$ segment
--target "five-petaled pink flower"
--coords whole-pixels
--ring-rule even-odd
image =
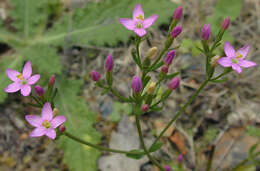
[[[245,60],[245,58],[247,55],[250,48],[250,46],[248,45],[243,47],[237,51],[236,52],[232,46],[231,46],[229,42],[226,42],[224,48],[224,52],[225,50],[226,57],[223,57],[218,60],[218,63],[224,67],[233,67],[231,68],[237,72],[237,73],[241,73],[242,72],[242,68],[240,67],[247,68],[257,66],[257,64],[256,63],[251,61]]]
[[[140,4],[137,4],[134,9],[133,14],[133,19],[124,18],[120,18],[120,23],[129,30],[133,30],[139,37],[143,37],[146,33],[146,31],[145,29],[149,27],[155,22],[158,17],[156,14],[151,16],[146,19],[144,19],[144,13]]]
[[[24,66],[22,73],[19,72],[12,69],[7,69],[6,72],[7,76],[14,82],[5,88],[5,92],[10,93],[16,92],[20,90],[21,90],[21,94],[24,96],[28,96],[30,94],[31,90],[31,85],[35,84],[40,78],[40,75],[38,74],[31,76],[32,72],[32,68],[30,60],[29,62],[28,60]]]
[[[49,102],[46,102],[43,107],[42,110],[42,114],[41,116],[35,115],[26,115],[25,118],[32,126],[36,127],[30,134],[31,137],[39,137],[45,135],[52,139],[55,139],[56,137],[56,133],[55,129],[66,121],[66,117],[62,115],[56,116],[57,117],[53,118],[53,112],[51,106]]]

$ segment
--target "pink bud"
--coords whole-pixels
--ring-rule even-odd
[[[178,162],[180,162],[180,164],[183,160],[183,155],[181,153],[178,157]]]
[[[59,126],[59,131],[62,133],[66,131],[66,129],[65,124],[64,126],[63,124]]]
[[[140,78],[138,76],[134,76],[132,80],[132,85],[131,86],[133,90],[134,93],[139,93],[142,89],[142,82]]]
[[[181,26],[178,26],[174,27],[175,28],[171,31],[171,35],[174,39],[175,38],[182,32],[182,27]]]
[[[210,24],[206,25],[208,24],[205,24],[202,29],[201,31],[202,35],[201,33],[201,38],[204,40],[208,40],[210,36],[211,32],[211,28]]]
[[[147,112],[149,109],[149,105],[147,104],[142,104],[141,108],[142,112]]]
[[[163,65],[161,69],[161,73],[162,72],[166,74],[168,73],[168,66],[167,65]]]
[[[112,54],[109,54],[106,59],[105,63],[105,67],[107,71],[108,72],[112,71],[114,65],[113,58]]]
[[[171,167],[169,165],[165,165],[164,168],[166,171],[171,171]]]
[[[183,10],[181,6],[180,6],[177,8],[176,9],[173,14],[173,18],[176,20],[179,20],[181,18]]]
[[[176,77],[172,79],[168,84],[169,89],[173,90],[179,87],[180,82],[180,78],[178,77]]]
[[[34,88],[36,92],[39,96],[42,96],[45,92],[43,88],[40,86],[38,85],[34,87]]]
[[[167,65],[170,65],[172,62],[175,56],[176,51],[174,50],[173,50],[169,52],[168,53],[165,58],[164,61]]]
[[[227,17],[223,20],[222,25],[222,29],[226,30],[226,28],[227,30],[230,24],[230,17]]]
[[[99,81],[99,80],[101,77],[100,73],[94,70],[91,72],[91,77],[93,81]]]
[[[55,75],[52,75],[49,80],[49,86],[53,86],[55,82]]]

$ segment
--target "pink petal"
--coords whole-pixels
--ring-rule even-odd
[[[218,62],[218,63],[224,67],[231,67],[232,63],[232,59],[228,57],[223,57],[219,59]]]
[[[226,42],[224,46],[224,50],[227,57],[235,57],[235,51],[233,47],[231,46],[229,42]]]
[[[144,13],[142,9],[141,4],[137,4],[134,9],[133,14],[133,20],[137,21],[135,20],[139,21],[140,20],[136,18],[140,16],[141,15],[144,19]]]
[[[233,70],[234,70],[238,73],[241,73],[242,72],[242,68],[237,64],[234,64],[233,62],[232,66]]]
[[[66,117],[61,115],[62,116],[58,116],[54,118],[51,122],[51,124],[52,128],[56,128],[66,121]]]
[[[136,26],[136,22],[134,20],[125,18],[120,18],[120,23],[129,30],[134,30]]]
[[[21,88],[21,94],[24,96],[28,96],[31,92],[31,86],[29,85],[22,85]]]
[[[250,49],[250,45],[247,45],[243,47],[238,50],[237,53],[239,53],[243,56],[242,59],[244,59],[247,55]]]
[[[7,69],[6,72],[7,76],[13,81],[18,81],[20,80],[16,77],[21,74],[19,72],[12,69]]]
[[[40,76],[41,75],[38,74],[34,75],[27,80],[29,85],[35,84],[40,78]]]
[[[144,20],[143,24],[143,28],[145,28],[145,29],[149,27],[157,20],[158,16],[159,15],[154,14],[156,15],[153,15],[148,18]]]
[[[43,127],[39,127],[35,128],[30,134],[30,137],[38,137],[43,136],[46,132],[47,130]]]
[[[142,37],[146,34],[146,30],[141,28],[138,28],[134,29],[135,33],[140,37]]]
[[[13,82],[15,83],[10,84],[5,88],[5,92],[10,93],[16,92],[20,90],[21,86],[20,83],[19,83]]]
[[[26,79],[30,77],[32,73],[32,68],[30,60],[29,62],[28,60],[24,66],[23,71],[22,75],[23,73],[23,75]]]
[[[42,119],[50,121],[51,121],[53,117],[52,113],[53,115],[51,105],[49,102],[46,102],[43,107],[42,110]]]
[[[26,115],[25,118],[29,124],[35,127],[40,127],[41,126],[43,121],[41,117],[36,115]]]
[[[50,128],[50,129],[47,130],[45,134],[47,136],[52,139],[55,139],[56,137],[56,131],[55,130]]]
[[[242,67],[247,68],[257,66],[258,64],[254,62],[246,60],[240,60],[238,64],[239,65]]]

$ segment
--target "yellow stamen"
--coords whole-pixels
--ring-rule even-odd
[[[20,74],[16,76],[18,79],[23,80],[24,78],[25,77],[21,74]]]
[[[46,128],[47,129],[51,127],[51,123],[47,120],[45,120],[42,124],[42,126]]]
[[[139,16],[135,18],[142,20],[143,22],[144,19],[142,15],[139,15]]]
[[[235,59],[236,57],[238,59],[243,57],[243,55],[237,52],[236,55]]]

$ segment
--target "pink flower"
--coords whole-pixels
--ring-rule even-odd
[[[31,92],[31,85],[35,84],[40,78],[40,75],[38,74],[31,76],[32,72],[31,62],[29,60],[24,66],[22,73],[19,72],[12,69],[7,69],[6,72],[7,76],[14,82],[5,88],[5,92],[10,93],[16,92],[20,90],[21,90],[21,94],[24,96],[28,96]]]
[[[173,90],[179,87],[180,82],[180,78],[178,77],[176,77],[172,79],[168,84],[169,89],[172,90]]]
[[[56,133],[55,129],[66,121],[66,117],[61,115],[54,118],[53,117],[53,112],[51,106],[49,102],[46,102],[43,107],[42,110],[42,114],[41,116],[35,115],[26,115],[25,118],[29,124],[30,124],[35,127],[37,127],[30,133],[30,137],[39,137],[45,135],[52,139],[55,139],[56,137]]]
[[[222,23],[222,27],[221,25],[222,29],[226,30],[227,28],[228,30],[228,28],[230,24],[230,17],[226,17],[223,21]]]
[[[146,19],[144,19],[144,13],[140,4],[137,4],[134,9],[133,14],[133,19],[124,18],[120,18],[120,23],[129,30],[133,30],[139,37],[143,37],[146,33],[146,29],[152,25],[156,20],[159,17],[156,14],[151,16]]]
[[[96,82],[100,80],[101,76],[100,73],[95,70],[94,69],[91,73],[91,77],[93,81],[97,81]]]
[[[147,112],[149,109],[149,105],[147,104],[142,104],[141,108],[142,112]]]
[[[175,26],[173,30],[172,30],[170,34],[171,34],[172,38],[176,38],[182,31],[182,27],[180,26],[176,26],[176,28]]]
[[[201,38],[204,40],[208,40],[210,36],[211,32],[211,28],[210,24],[206,25],[208,24],[205,24],[202,29],[201,32]]]
[[[108,72],[112,71],[112,70],[114,66],[113,58],[112,54],[109,54],[106,59],[105,64],[105,68],[107,71]]]
[[[246,68],[248,68],[253,67],[258,65],[256,63],[251,61],[245,60],[245,58],[247,55],[250,48],[250,45],[245,46],[240,49],[237,51],[236,52],[232,46],[231,46],[229,42],[226,42],[224,48],[224,52],[225,50],[226,57],[223,57],[218,60],[218,63],[224,67],[233,67],[231,68],[237,72],[237,73],[241,73],[242,72],[242,68],[240,67]]]

